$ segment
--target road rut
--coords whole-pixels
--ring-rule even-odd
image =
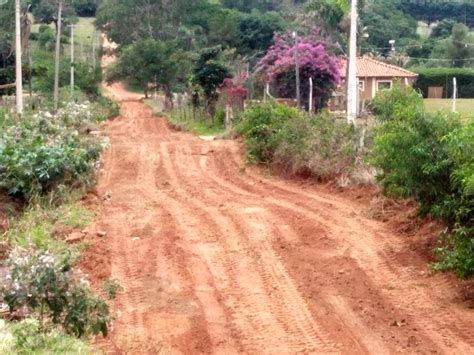
[[[108,341],[101,344],[109,353],[145,354],[166,353],[267,354],[286,353],[449,353],[466,354],[474,352],[474,312],[459,301],[449,277],[425,273],[425,260],[407,248],[405,241],[384,224],[367,218],[360,204],[342,196],[336,196],[321,186],[309,186],[262,174],[245,166],[238,142],[225,140],[207,141],[188,133],[174,131],[133,95],[117,84],[109,89],[114,98],[120,101],[121,116],[105,125],[104,131],[110,138],[111,146],[105,154],[97,189],[99,196],[110,196],[103,204],[93,227],[106,232],[108,237],[92,241],[86,255],[89,271],[98,278],[112,277],[120,280],[124,290],[111,307],[118,315]]]

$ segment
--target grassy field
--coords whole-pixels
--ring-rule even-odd
[[[76,25],[75,32],[75,40],[76,46],[85,46],[92,47],[94,36],[97,36],[97,32],[94,25],[95,18],[79,17]],[[39,33],[39,28],[42,24],[36,23],[32,25],[32,33]],[[49,26],[54,29],[54,25],[52,22]],[[96,43],[98,43],[97,40],[96,38]]]
[[[452,111],[452,99],[425,99],[425,106],[428,112],[434,112],[439,110],[446,111]],[[456,104],[457,110],[464,119],[469,119],[470,120],[474,119],[474,99],[458,99]]]

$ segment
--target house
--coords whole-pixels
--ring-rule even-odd
[[[390,89],[397,79],[404,85],[412,85],[419,75],[397,66],[385,63],[367,56],[358,57],[356,70],[359,86],[359,112],[364,111],[367,102],[371,100],[379,90]],[[329,107],[330,111],[346,111],[346,87],[345,80],[347,73],[347,58],[341,58],[340,74],[342,81],[329,101]]]

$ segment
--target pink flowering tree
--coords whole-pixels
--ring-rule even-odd
[[[314,31],[312,35],[300,39],[298,45],[294,44],[294,39],[289,36],[275,35],[274,44],[260,61],[257,66],[257,70],[260,74],[261,79],[270,83],[277,96],[283,98],[296,98],[296,75],[295,70],[296,66],[297,50],[299,59],[301,88],[301,96],[303,105],[308,106],[309,96],[309,79],[313,78],[313,98],[318,107],[322,107],[331,95],[332,90],[339,84],[340,80],[339,70],[340,66],[338,59],[326,50],[327,42],[320,39],[318,35],[318,31]]]
[[[243,109],[243,103],[248,94],[248,90],[245,88],[244,83],[247,78],[245,74],[232,78],[226,78],[223,83],[221,87],[221,94],[224,100],[226,105],[229,105],[233,108],[239,111]]]

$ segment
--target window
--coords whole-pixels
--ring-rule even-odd
[[[359,91],[364,92],[365,90],[365,81],[361,80],[358,81],[359,87]]]
[[[392,80],[378,80],[377,83],[377,91],[381,90],[385,90],[393,88],[392,87]]]

